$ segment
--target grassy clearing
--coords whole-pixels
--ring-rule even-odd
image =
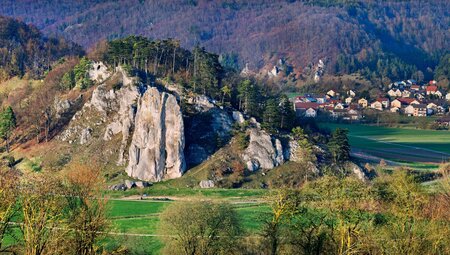
[[[450,132],[446,131],[426,130],[395,128],[350,124],[344,124],[324,123],[320,126],[333,130],[336,128],[345,128],[349,130],[349,139],[352,147],[362,150],[368,154],[391,160],[420,169],[435,169],[437,164],[425,164],[428,163],[438,163],[448,161],[450,157]]]
[[[111,236],[106,239],[107,247],[113,248],[120,243],[129,249],[131,254],[158,254],[163,245],[161,241],[158,237],[146,236],[131,236],[137,234],[158,234],[158,230],[160,222],[159,219],[160,215],[170,203],[178,203],[175,201],[121,200],[110,200],[108,203],[110,209],[108,215],[112,222],[112,231],[118,233],[122,233],[126,235]],[[234,205],[244,231],[247,235],[254,235],[259,232],[266,216],[270,210],[268,206],[264,204],[254,203],[246,203],[235,203]]]

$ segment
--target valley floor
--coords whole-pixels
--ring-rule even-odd
[[[450,132],[446,131],[426,130],[399,128],[393,128],[354,124],[321,123],[321,127],[333,130],[337,128],[344,128],[349,130],[349,140],[352,147],[352,155],[365,161],[371,161],[379,163],[379,159],[384,159],[392,165],[405,166],[417,169],[425,169],[423,170],[437,169],[439,163],[448,162],[450,159]]]

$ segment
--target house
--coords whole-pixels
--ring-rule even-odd
[[[402,104],[402,102],[400,100],[396,99],[394,100],[390,103],[391,109],[394,108],[401,108]]]
[[[408,90],[404,90],[403,89],[402,94],[401,96],[405,98],[407,98],[411,96],[411,92]]]
[[[345,99],[345,103],[348,104],[350,104],[352,102],[353,98],[354,97],[348,97]]]
[[[330,113],[331,117],[336,119],[337,118],[341,117],[347,114],[347,110],[345,109],[334,109],[330,111]]]
[[[429,103],[425,106],[429,109],[431,109],[436,110],[438,105],[432,102]]]
[[[425,99],[425,96],[421,93],[416,93],[415,96],[417,99],[421,101]]]
[[[388,108],[389,106],[389,99],[387,98],[377,98],[376,101],[380,102],[383,106],[384,108]]]
[[[339,102],[339,103],[336,104],[334,108],[337,109],[344,109],[344,105],[343,104]]]
[[[418,117],[422,117],[427,116],[427,109],[425,104],[412,104],[413,110],[413,116]]]
[[[413,79],[409,79],[408,81],[407,79],[407,83],[406,81],[407,85],[411,85],[410,86],[418,83],[417,82],[417,81]]]
[[[439,90],[437,90],[434,95],[439,98],[442,98],[443,97],[443,93]]]
[[[335,90],[332,89],[328,91],[327,94],[327,95],[331,97],[335,97],[337,94]]]
[[[356,93],[352,90],[350,90],[346,93],[351,97],[355,97],[356,95]]]
[[[372,103],[371,103],[370,107],[374,109],[382,111],[383,109],[383,104],[381,102],[377,101],[376,101]]]
[[[314,114],[314,118],[317,114],[317,110],[318,110],[320,106],[318,103],[312,102],[297,102],[296,104],[295,102],[295,107],[296,115],[300,117],[303,116],[308,117],[312,117]]]
[[[413,98],[398,98],[394,100],[393,100],[390,105],[392,107],[402,108],[402,106],[406,106],[412,104],[419,104],[420,102]]]
[[[393,113],[398,112],[400,111],[400,108],[398,107],[391,107],[390,110],[390,112],[395,112]]]
[[[391,97],[400,97],[402,96],[402,92],[398,89],[391,89],[386,93]]]
[[[404,108],[404,114],[409,116],[413,116],[414,112],[414,108],[413,105],[410,105]]]
[[[366,108],[367,108],[368,104],[368,101],[364,98],[362,98],[358,100],[358,103],[361,107]]]
[[[421,86],[417,85],[412,85],[410,89],[414,91],[419,91],[421,88]]]
[[[426,95],[435,95],[438,90],[438,87],[435,85],[430,85],[426,87]]]
[[[317,116],[317,112],[316,110],[312,108],[309,108],[305,111],[304,116],[306,117],[310,117],[315,118]]]

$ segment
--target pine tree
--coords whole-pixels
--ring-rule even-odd
[[[347,135],[349,130],[337,128],[332,134],[330,141],[328,143],[328,147],[333,157],[334,162],[337,163],[341,163],[347,161],[350,157],[350,147]]]
[[[280,114],[276,100],[272,99],[268,99],[266,105],[263,115],[263,126],[269,130],[274,131],[278,129],[280,125]]]
[[[2,112],[0,114],[0,137],[5,141],[6,145],[6,149],[9,154],[9,141],[13,131],[15,129],[16,125],[16,118],[13,109],[9,106],[5,108],[4,108]]]
[[[291,103],[286,95],[282,95],[280,98],[279,108],[281,116],[280,123],[280,128],[282,129],[289,130],[293,127],[295,120],[295,114],[292,103]]]

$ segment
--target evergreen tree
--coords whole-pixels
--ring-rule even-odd
[[[270,100],[267,100],[265,109],[263,115],[263,127],[266,128],[271,131],[274,131],[278,129],[280,125],[280,114],[277,102],[273,99],[268,99]]]
[[[9,106],[5,108],[4,108],[2,112],[0,114],[0,137],[5,141],[6,145],[6,149],[9,154],[9,140],[12,134],[12,133],[16,126],[16,118],[13,109]]]
[[[280,118],[280,128],[282,129],[289,130],[293,127],[295,120],[295,111],[294,111],[292,103],[291,103],[286,95],[282,95],[280,98],[279,102]]]
[[[332,155],[333,159],[335,163],[341,163],[347,161],[350,157],[350,147],[347,134],[348,134],[348,130],[339,128],[337,128],[332,134],[330,141],[328,143],[328,147]]]

